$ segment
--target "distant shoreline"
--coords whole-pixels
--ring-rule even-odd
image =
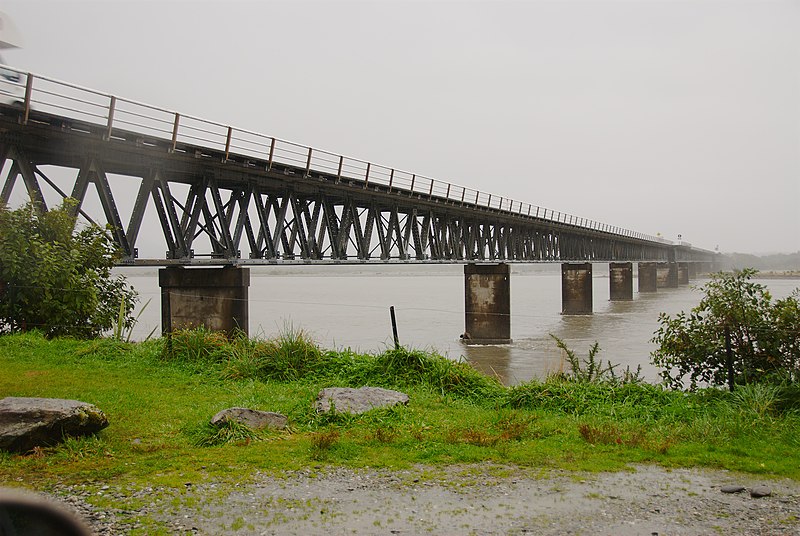
[[[760,272],[754,276],[754,279],[800,279],[800,271],[768,271],[764,272]]]

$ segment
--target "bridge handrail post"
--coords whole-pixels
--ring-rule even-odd
[[[434,180],[432,179],[430,179],[429,198],[430,199],[432,199],[432,197],[434,186]]]
[[[113,124],[114,115],[116,106],[116,97],[112,95],[110,99],[107,118],[107,125],[105,137],[105,140],[109,140],[111,136]]]
[[[304,176],[309,178],[310,174],[310,169],[312,157],[312,151],[313,151],[311,147],[308,148],[306,167]]]
[[[267,171],[271,171],[273,162],[274,151],[276,143],[276,140],[273,136],[271,140],[269,155],[268,158],[268,162]]]
[[[341,180],[342,171],[343,165],[343,161],[344,157],[340,155],[339,160],[337,174],[336,183],[338,184]]]
[[[232,133],[233,130],[231,126],[228,126],[227,131],[226,141],[225,148],[225,161],[227,162],[229,158]]]
[[[22,123],[23,125],[27,125],[31,106],[31,99],[33,87],[33,81],[34,77],[31,73],[27,73],[26,85],[25,94],[24,111]]]
[[[465,197],[466,189],[467,188],[463,187],[462,188],[461,204],[463,207]]]
[[[389,181],[388,188],[389,193],[391,193],[392,189],[393,181],[395,170],[394,168],[391,168]]]
[[[180,118],[180,114],[176,112],[173,126],[173,130],[171,144],[171,148],[170,152],[174,152],[176,148],[179,126]]]
[[[365,173],[364,188],[365,189],[368,187],[370,170],[371,164],[370,162],[367,162],[367,165]]]

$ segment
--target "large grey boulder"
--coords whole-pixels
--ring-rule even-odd
[[[397,391],[374,387],[348,388],[339,388],[335,387],[323,389],[318,395],[316,401],[316,410],[321,413],[331,411],[332,408],[341,413],[359,414],[377,408],[409,403],[408,395]]]
[[[34,448],[54,445],[62,441],[65,436],[78,436],[92,434],[108,426],[108,421],[104,413],[94,405],[75,400],[17,397],[7,397],[0,400],[0,449],[15,452],[27,452]]]
[[[267,428],[282,429],[286,427],[288,421],[287,417],[279,413],[262,411],[239,407],[233,407],[221,411],[212,417],[210,424],[217,426],[221,426],[227,422],[235,422],[256,430]]]

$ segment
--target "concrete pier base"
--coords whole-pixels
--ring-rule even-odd
[[[510,266],[506,264],[466,264],[464,268],[465,280],[465,332],[461,337],[467,344],[504,344],[512,342],[511,334],[510,277]]]
[[[593,303],[592,300],[592,263],[578,264],[563,263],[561,268],[562,276],[562,314],[569,315],[581,315],[592,314]]]
[[[688,265],[688,276],[690,280],[697,279],[698,275],[698,263],[692,262],[691,263],[687,263]]]
[[[629,301],[633,299],[633,270],[632,263],[628,262],[624,263],[609,263],[610,301]]]
[[[685,285],[689,284],[689,263],[679,262],[677,265],[677,281],[679,285]]]
[[[162,333],[166,334],[178,329],[196,328],[201,326],[214,331],[222,331],[231,336],[237,329],[248,334],[248,292],[250,281],[250,273],[248,268],[195,268],[169,267],[159,270],[159,285],[161,289]]]
[[[677,263],[673,262],[662,262],[657,264],[657,284],[658,288],[677,288],[678,284]]]
[[[640,262],[638,265],[638,290],[640,293],[655,292],[657,291],[657,263],[653,262]]]

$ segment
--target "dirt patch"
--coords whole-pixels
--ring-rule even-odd
[[[337,534],[437,534],[638,535],[800,535],[800,482],[760,478],[721,471],[635,466],[630,472],[588,473],[537,470],[487,464],[445,467],[421,467],[402,471],[319,468],[277,475],[256,474],[252,482],[237,485],[208,483],[193,485],[189,482],[183,490],[149,490],[155,500],[134,512],[96,511],[74,492],[68,500],[89,519],[99,534],[125,534],[135,527],[124,522],[122,514],[145,514],[160,521],[176,534],[332,535]],[[752,499],[748,491],[758,486],[770,488],[770,497]],[[722,486],[740,485],[747,489],[735,494],[722,493]]]

